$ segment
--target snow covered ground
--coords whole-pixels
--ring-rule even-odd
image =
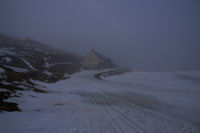
[[[101,71],[83,71],[74,75],[69,79],[60,81],[54,84],[48,84],[34,81],[49,93],[38,93],[30,91],[17,91],[23,94],[20,98],[11,98],[7,101],[17,102],[22,110],[22,112],[6,112],[0,113],[0,132],[5,133],[9,133],[13,132],[20,133],[74,133],[200,133],[200,71],[182,72],[133,72],[122,75],[108,77],[101,81],[93,76]]]

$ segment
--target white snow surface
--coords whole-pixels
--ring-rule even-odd
[[[49,76],[53,75],[54,74],[46,70],[45,69],[43,73]]]
[[[4,56],[6,54],[13,55],[17,55],[16,52],[12,51],[10,51],[10,49],[5,48],[1,48],[0,51],[0,56]]]
[[[0,67],[0,74],[5,73],[5,70],[4,69]]]
[[[28,72],[28,70],[23,68],[16,67],[10,66],[6,66],[6,67],[11,69],[15,71],[16,72]]]
[[[48,59],[46,57],[42,58],[45,60],[45,64],[43,65],[47,68],[50,68],[51,66],[49,65],[52,65],[48,63]]]
[[[11,98],[6,101],[17,102],[22,110],[22,112],[8,112],[0,113],[0,131],[3,133],[17,132],[24,133],[56,133],[54,132],[61,133],[199,133],[200,131],[199,124],[200,126],[200,80],[198,71],[192,72],[167,72],[163,73],[159,72],[134,72],[106,78],[103,80],[97,79],[93,76],[101,71],[84,71],[73,75],[70,79],[60,81],[54,84],[49,84],[36,81],[33,81],[41,86],[41,88],[49,92],[50,93],[37,93],[30,91],[17,91],[23,94],[20,98]]]
[[[12,59],[8,57],[4,57],[3,60],[7,62],[5,63],[9,63],[13,60]]]
[[[29,62],[22,58],[22,59],[25,63],[27,65],[33,70],[36,70]]]

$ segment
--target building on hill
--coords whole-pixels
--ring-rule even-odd
[[[82,68],[85,69],[99,69],[108,68],[112,68],[116,66],[116,65],[112,63],[111,59],[107,58],[101,54],[97,52],[96,52],[93,48],[83,60],[82,63]]]

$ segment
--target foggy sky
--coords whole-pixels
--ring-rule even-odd
[[[86,55],[89,50],[93,48],[107,56],[112,58],[115,62],[121,65],[130,67],[137,70],[151,70],[155,71],[160,70],[200,70],[200,0],[0,0],[0,33],[16,37],[28,37],[48,44],[52,46],[83,55]]]

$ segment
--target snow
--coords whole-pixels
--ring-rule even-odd
[[[42,58],[45,60],[45,64],[43,65],[47,68],[50,68],[56,65],[60,65],[73,64],[72,62],[66,62],[54,63],[52,64],[48,63],[48,59],[46,57]]]
[[[0,66],[0,79],[2,79],[6,78],[6,75],[3,73],[7,72],[2,68]]]
[[[50,72],[46,70],[45,69],[43,73],[49,76],[51,76],[53,73]]]
[[[0,92],[7,92],[9,90],[1,88],[0,87]]]
[[[22,58],[22,59],[25,63],[27,65],[33,70],[36,70],[29,62]]]
[[[64,78],[69,78],[73,75],[72,74],[65,73]]]
[[[50,63],[49,65],[48,60],[45,56],[43,59],[45,60],[45,64],[43,65],[47,68],[50,68]]]
[[[58,65],[62,65],[65,64],[63,65],[68,64],[74,64],[71,62],[62,62],[58,63],[50,64],[53,66]]]
[[[6,66],[6,67],[11,69],[15,71],[16,72],[27,72],[29,71],[23,68],[15,67],[10,66]]]
[[[10,83],[5,81],[1,81],[1,84],[8,85],[13,85]]]
[[[5,73],[5,70],[4,69],[0,67],[0,74]]]
[[[12,59],[8,57],[4,57],[3,59],[6,63],[10,63],[12,60]]]
[[[197,84],[191,84],[191,80],[188,79],[188,80],[181,79],[181,75],[183,77],[184,75],[192,78],[199,78],[200,80],[200,71],[184,71],[180,72],[176,71],[172,72],[142,72],[137,71],[123,75],[116,76],[112,76],[105,79],[110,80],[112,80],[118,82],[133,84],[149,85],[149,86],[151,85],[159,87],[178,87],[180,88],[185,87],[183,88],[191,87],[191,85],[199,85]]]
[[[31,91],[17,91],[23,94],[20,98],[11,98],[5,101],[16,102],[23,111],[21,112],[8,112],[0,113],[0,126],[1,132],[7,133],[11,132],[30,133],[38,132],[39,133],[78,133],[92,133],[96,132],[103,133],[146,133],[199,133],[200,113],[200,89],[199,91],[200,85],[198,81],[199,76],[199,72],[168,72],[164,73],[150,72],[133,72],[122,75],[109,77],[102,80],[94,78],[94,75],[102,71],[84,71],[72,75],[70,79],[60,81],[54,84],[50,84],[37,81],[32,81],[39,85],[41,89],[48,91],[50,93],[38,93]]]
[[[171,106],[177,107],[170,110],[164,110],[164,112],[178,116],[193,122],[193,123],[197,123],[200,119],[200,106],[199,108],[200,103],[199,92],[200,92],[199,87],[200,89],[200,71],[184,71],[182,72],[134,72],[123,75],[113,76],[106,78],[106,80],[114,82],[121,83],[140,88],[139,92],[153,96],[158,99],[163,99],[161,100],[165,102]]]
[[[10,50],[5,48],[1,48],[0,51],[0,56],[4,56],[6,54],[13,55],[17,55],[15,52],[11,51]]]
[[[35,47],[34,49],[39,52],[43,52],[43,50],[39,48]]]

